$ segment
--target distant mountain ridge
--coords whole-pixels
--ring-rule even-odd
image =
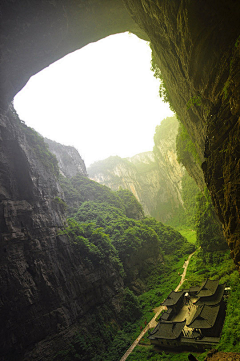
[[[139,202],[142,204],[145,214],[153,216],[158,220],[165,222],[173,218],[176,213],[183,208],[183,202],[181,194],[181,181],[184,174],[184,168],[177,162],[176,143],[176,138],[178,130],[178,122],[176,117],[165,118],[156,129],[154,140],[155,145],[153,151],[146,152],[138,154],[130,158],[110,157],[102,161],[96,162],[87,169],[90,178],[109,187],[113,190],[118,190],[120,187],[131,190]]]
[[[58,165],[60,170],[60,173],[64,176],[70,178],[78,174],[79,173],[83,175],[83,176],[87,176],[87,172],[84,160],[82,158],[79,153],[74,147],[70,146],[66,146],[56,142],[47,138],[44,138],[45,143],[47,143],[50,151],[52,153],[55,155],[58,161]]]

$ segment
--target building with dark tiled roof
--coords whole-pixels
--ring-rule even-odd
[[[219,312],[220,305],[210,306],[204,305],[200,305],[202,306],[197,307],[196,311],[192,318],[190,322],[187,323],[187,326],[192,328],[199,329],[203,330],[201,329],[211,328],[214,326],[217,316]]]
[[[186,321],[180,322],[163,321],[158,323],[158,324],[154,330],[149,337],[150,340],[176,340],[179,338],[186,323]]]
[[[219,280],[211,280],[207,279],[200,287],[193,287],[189,289],[178,292],[172,291],[162,305],[167,306],[167,310],[163,313],[157,326],[151,333],[149,337],[151,343],[165,348],[184,349],[188,349],[197,351],[216,346],[219,341],[222,328],[225,316],[225,306],[223,300],[225,285],[219,285]]]
[[[182,291],[178,292],[172,291],[167,298],[162,304],[163,306],[172,307],[172,306],[176,306],[183,297],[185,293],[186,292]]]
[[[212,280],[206,279],[208,280],[204,281],[200,287],[200,288],[196,295],[198,298],[203,297],[208,297],[214,295],[219,285],[219,280]]]
[[[173,311],[170,307],[168,310],[162,313],[160,320],[163,321],[168,321],[171,317],[173,313]]]
[[[217,288],[215,293],[214,294],[210,296],[198,297],[198,299],[195,303],[195,305],[199,306],[202,305],[207,305],[212,306],[220,303],[223,297],[225,286],[226,285],[218,285],[218,288]]]

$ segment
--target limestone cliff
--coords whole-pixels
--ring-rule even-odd
[[[35,360],[52,360],[52,354],[56,353],[63,339],[72,338],[79,321],[83,327],[87,323],[88,311],[104,304],[115,310],[119,310],[118,298],[123,285],[122,279],[118,272],[110,262],[94,268],[86,265],[76,254],[70,242],[66,236],[58,236],[58,232],[63,227],[65,220],[64,209],[59,199],[62,195],[57,179],[57,161],[44,144],[43,138],[20,122],[14,113],[10,112],[0,117],[0,143],[1,147],[0,170],[0,232],[1,249],[0,280],[1,288],[0,311],[1,318],[0,333],[0,360],[21,360],[24,353],[37,345],[33,351]],[[24,360],[33,360],[30,350]]]
[[[186,128],[197,149],[207,186],[210,191],[213,203],[219,218],[223,225],[225,235],[235,263],[240,268],[240,227],[239,180],[240,175],[239,136],[240,98],[239,94],[240,72],[240,44],[239,40],[240,28],[239,18],[240,10],[240,3],[233,0],[227,2],[223,0],[210,2],[166,1],[140,1],[125,0],[126,5],[133,18],[142,28],[150,39],[156,60],[161,71],[167,93],[168,99]]]
[[[121,187],[131,190],[135,196],[143,206],[145,214],[151,215],[163,222],[170,220],[183,206],[183,202],[181,194],[181,181],[184,171],[183,167],[177,162],[176,145],[176,137],[178,129],[178,120],[174,117],[165,119],[157,128],[154,139],[155,144],[154,151],[138,154],[130,158],[123,159],[119,157],[111,157],[103,161],[96,162],[88,168],[89,175],[92,179],[117,191]]]
[[[87,270],[76,258],[67,239],[55,236],[65,219],[60,204],[52,199],[60,195],[58,185],[51,170],[55,167],[49,156],[48,165],[44,165],[27,144],[24,134],[15,126],[11,115],[5,113],[13,97],[27,82],[31,76],[63,56],[91,42],[117,32],[132,31],[150,40],[169,95],[169,99],[197,147],[206,182],[219,217],[223,225],[233,259],[238,267],[240,266],[240,199],[239,195],[240,161],[240,97],[239,93],[240,75],[240,21],[240,2],[235,0],[190,1],[184,0],[125,0],[128,13],[122,1],[100,0],[62,0],[57,2],[50,0],[21,0],[17,1],[2,1],[0,5],[1,23],[0,43],[1,47],[1,88],[0,92],[1,124],[0,184],[1,190],[0,206],[1,242],[1,297],[0,301],[1,313],[0,350],[2,359],[15,360],[21,358],[22,350],[50,336],[48,351],[42,342],[37,359],[47,359],[53,334],[64,335],[65,325],[69,326],[68,330],[69,338],[75,321],[84,315],[89,307],[96,308],[96,295],[102,295],[101,300],[117,305],[115,294],[121,287],[121,280],[111,267],[104,269],[108,282],[104,281],[100,270]],[[83,303],[82,293],[90,294],[89,302]],[[30,354],[27,360],[34,359]]]
[[[37,1],[18,0],[20,1],[4,1],[0,3],[1,25],[0,41],[1,45],[1,86],[0,109],[6,109],[16,93],[25,85],[31,76],[63,56],[92,42],[112,34],[125,31],[131,31],[150,41],[165,84],[170,102],[189,132],[191,138],[197,146],[206,181],[219,217],[224,227],[226,236],[236,264],[240,261],[240,249],[239,240],[240,230],[237,179],[239,179],[239,137],[234,137],[238,130],[238,120],[240,115],[239,98],[239,65],[240,3],[235,0],[190,1],[184,0],[161,1],[139,0],[101,0],[83,1],[63,0],[59,2],[47,0]],[[230,155],[226,157],[228,145],[232,150]],[[215,165],[220,166],[220,170],[215,171]],[[203,159],[205,147],[207,158]]]
[[[58,161],[58,165],[60,170],[60,172],[63,176],[71,178],[72,177],[79,173],[87,177],[87,173],[85,164],[79,153],[74,147],[70,146],[66,146],[46,138],[44,138],[44,140],[48,145],[49,149],[56,157]]]

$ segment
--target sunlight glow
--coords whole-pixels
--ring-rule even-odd
[[[14,106],[20,117],[27,124],[46,137],[66,145],[72,145],[78,150],[88,167],[92,162],[114,155],[129,157],[141,152],[152,150],[153,144],[153,137],[155,128],[164,118],[173,114],[167,104],[163,103],[158,95],[159,81],[153,77],[151,70],[151,51],[148,43],[131,34],[125,33],[110,36],[95,43],[90,44],[79,50],[66,56],[31,78],[25,87],[16,96],[14,100]]]

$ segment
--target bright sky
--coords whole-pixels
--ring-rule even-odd
[[[110,36],[68,55],[31,78],[25,87],[16,96],[14,100],[14,106],[20,117],[27,124],[46,137],[66,145],[73,145],[79,152],[87,166],[96,161],[115,155],[122,157],[129,157],[142,152],[153,150],[153,137],[156,125],[160,124],[161,120],[173,114],[167,104],[163,103],[158,95],[159,81],[155,79],[150,69],[151,53],[148,43],[131,34],[125,33]]]

